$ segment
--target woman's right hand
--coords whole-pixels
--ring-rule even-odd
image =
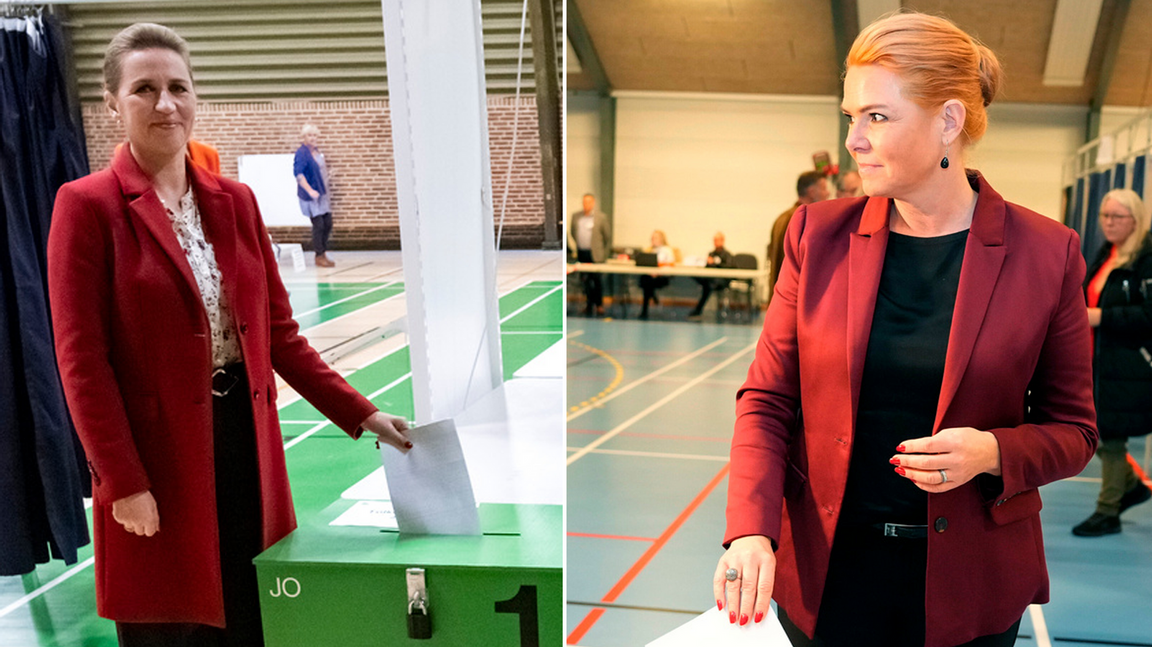
[[[312,200],[316,200],[320,198],[320,194],[317,190],[313,189],[309,189],[308,192],[312,199]]]
[[[112,503],[112,512],[114,520],[122,525],[129,532],[137,535],[150,537],[159,531],[159,518],[156,502],[150,491],[146,490],[120,499]]]
[[[730,622],[745,625],[751,617],[758,624],[768,612],[774,585],[776,560],[770,539],[761,535],[750,535],[733,540],[729,548],[719,561],[714,578],[714,592],[719,609],[728,609]],[[741,575],[734,581],[727,581],[725,572],[730,568],[735,570]]]

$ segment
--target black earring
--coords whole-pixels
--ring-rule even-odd
[[[944,156],[941,161],[940,165],[942,169],[947,169],[949,166],[949,161],[947,156]]]

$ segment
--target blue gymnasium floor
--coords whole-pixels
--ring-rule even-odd
[[[568,319],[568,354],[567,643],[595,647],[632,647],[652,641],[714,605],[710,584],[724,528],[729,440],[734,420],[734,395],[752,359],[759,326],[596,320],[573,317]],[[1122,534],[1092,539],[1073,537],[1069,529],[1092,512],[1099,485],[1099,467],[1095,459],[1078,478],[1045,486],[1042,516],[1053,601],[1025,615],[1017,645],[1024,647],[1152,646],[1152,502],[1126,512]],[[1134,439],[1129,452],[1143,459],[1144,439]]]

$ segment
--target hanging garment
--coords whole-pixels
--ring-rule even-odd
[[[55,556],[70,564],[77,561],[77,549],[89,542],[82,497],[91,492],[84,457],[67,410],[56,365],[47,293],[46,249],[51,213],[57,189],[64,183],[89,173],[78,102],[69,93],[65,72],[66,61],[59,25],[50,17],[0,18],[0,283],[0,575],[24,574]]]

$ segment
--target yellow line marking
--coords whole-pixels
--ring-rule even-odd
[[[608,361],[615,368],[615,375],[613,379],[606,388],[596,395],[580,403],[580,405],[570,407],[569,412],[575,412],[582,408],[590,406],[606,396],[618,387],[622,381],[624,376],[624,370],[619,361],[603,350],[569,339],[568,343],[592,353],[598,355]]]

